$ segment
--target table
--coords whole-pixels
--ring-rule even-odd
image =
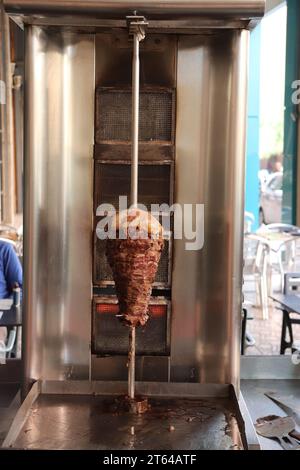
[[[292,327],[293,324],[300,324],[300,319],[291,318],[289,314],[294,313],[300,315],[300,297],[296,295],[286,295],[282,294],[274,295],[273,294],[269,297],[279,304],[283,314],[282,328],[281,337],[280,354],[284,354],[287,348],[291,348],[293,353],[295,351],[294,344],[293,332]],[[287,341],[286,336],[288,330],[289,336],[289,341]]]
[[[241,337],[241,354],[244,355],[245,353],[246,342],[247,334],[247,321],[249,320],[253,320],[253,316],[249,315],[248,309],[247,308],[247,304],[249,303],[244,302],[242,308],[242,318]]]

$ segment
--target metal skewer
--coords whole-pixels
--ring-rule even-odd
[[[128,372],[128,393],[129,397],[133,400],[135,397],[135,356],[136,338],[135,340],[136,332],[136,328],[134,327],[130,327],[129,340],[129,354],[128,359],[129,357]]]
[[[129,29],[129,34],[133,36],[133,50],[132,73],[132,144],[131,167],[131,207],[137,207],[138,203],[138,172],[139,118],[139,95],[140,73],[139,48],[139,44],[145,37],[145,27],[147,24],[144,17],[137,16],[135,11],[133,16],[126,17]],[[136,335],[136,330],[134,326],[130,327],[129,340],[128,371],[128,392],[129,398],[133,400],[135,397],[135,365]]]
[[[138,203],[138,155],[139,147],[138,149],[139,129],[139,82],[140,78],[139,43],[139,37],[136,32],[133,37],[133,51],[132,74],[132,139],[131,172],[131,206],[137,207]]]

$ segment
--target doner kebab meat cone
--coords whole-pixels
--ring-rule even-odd
[[[116,292],[119,302],[119,312],[123,321],[127,324],[135,327],[141,325],[145,325],[148,319],[148,309],[153,283],[154,282],[164,244],[163,233],[163,229],[161,225],[150,213],[137,209],[131,209],[116,214],[111,221],[111,228],[115,229],[116,239],[107,239],[106,253],[109,264],[112,270],[116,288]],[[136,235],[131,236],[132,232]]]

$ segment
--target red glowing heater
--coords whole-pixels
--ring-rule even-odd
[[[100,297],[94,300],[93,313],[92,350],[97,357],[128,355],[128,329],[122,323],[120,318],[118,318],[119,308],[115,297],[104,298]],[[170,302],[164,298],[152,298],[149,307],[149,319],[145,327],[137,328],[136,349],[136,354],[140,356],[166,356],[170,354]]]
[[[107,314],[116,315],[116,317],[119,313],[119,308],[117,304],[107,303],[96,303],[96,312],[100,314]],[[159,318],[167,315],[168,307],[167,309],[167,304],[150,304],[149,307],[149,316],[152,317]]]

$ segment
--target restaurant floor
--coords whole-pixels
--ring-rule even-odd
[[[261,308],[255,306],[256,300],[253,285],[254,284],[249,282],[245,284],[244,291],[244,297],[246,301],[252,305],[248,307],[248,315],[251,319],[247,323],[247,331],[255,340],[255,345],[246,347],[245,355],[278,355],[280,351],[280,345],[282,322],[282,311],[278,309],[278,305],[270,299],[269,302],[269,318],[265,320],[263,317]],[[293,325],[294,338],[295,342],[300,342],[300,325]],[[279,293],[278,282],[277,275],[273,276],[274,293]],[[285,352],[290,355],[290,349]]]

